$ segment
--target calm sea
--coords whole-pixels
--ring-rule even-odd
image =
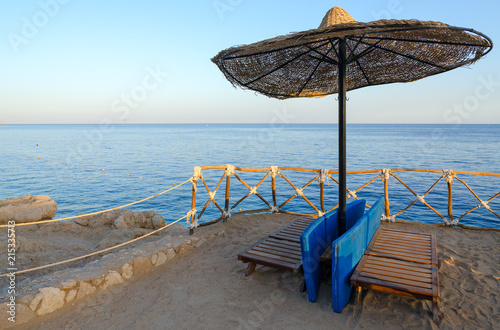
[[[106,127],[95,125],[0,125],[0,199],[32,194],[50,195],[58,204],[58,218],[102,210],[129,203],[155,194],[187,180],[195,166],[232,164],[236,166],[254,168],[273,166],[337,170],[337,125],[323,124],[271,125],[261,124],[158,124],[154,125],[117,125]],[[414,125],[350,124],[347,128],[347,168],[352,171],[391,168],[417,168],[500,173],[500,125]],[[181,218],[191,207],[191,185],[187,184],[178,189],[130,208],[137,210],[154,209],[169,221]],[[500,178],[459,175],[485,201],[500,192]],[[454,216],[458,217],[480,203],[463,184],[455,180],[453,187]],[[441,174],[409,173],[395,173],[418,194],[423,196]],[[389,189],[392,215],[399,212],[416,198],[395,179],[391,177]],[[500,219],[482,207],[467,215],[460,223],[476,226],[500,228]],[[416,203],[397,218],[428,223],[439,223],[442,219],[422,204]],[[447,187],[443,179],[426,197],[426,201],[446,217]],[[379,179],[358,193],[358,197],[367,199],[369,203],[383,195],[383,185]],[[249,190],[233,178],[231,185],[231,205],[245,195]],[[313,214],[312,209],[300,198],[296,198],[282,209]],[[278,179],[278,205],[287,200],[294,192],[283,179]],[[376,174],[348,176],[348,188],[355,189],[374,178]],[[300,188],[312,179],[313,175],[283,171],[287,177]],[[252,195],[236,208],[244,210],[266,207],[256,196]],[[214,189],[223,173],[219,170],[208,170],[203,172],[210,189]],[[305,195],[318,207],[319,187],[317,180],[304,190]],[[335,206],[337,187],[331,180],[326,188],[327,208]],[[252,187],[265,176],[264,172],[257,174],[242,173],[240,177]],[[200,222],[209,221],[221,215],[218,209],[211,203]],[[257,190],[272,204],[270,177]],[[199,183],[197,209],[201,210],[208,196]],[[489,203],[492,210],[500,214],[500,197]],[[216,195],[217,202],[223,207],[224,192],[222,188]]]

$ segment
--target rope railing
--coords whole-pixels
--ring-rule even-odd
[[[16,271],[16,274],[20,274],[30,272],[60,265],[79,260],[107,252],[138,241],[147,237],[153,235],[190,216],[189,212],[188,214],[160,228],[136,238],[116,245],[111,247],[90,253],[77,257],[42,266],[32,268],[24,270]],[[159,196],[176,189],[179,188],[185,184],[192,181],[192,178],[191,178],[171,188],[151,196],[144,198],[140,200],[116,207],[96,212],[88,213],[75,216],[61,218],[41,221],[21,223],[16,223],[14,227],[48,223],[60,222],[62,221],[80,218],[105,213],[141,203]],[[12,225],[0,225],[0,227],[13,227]],[[0,278],[11,274],[8,273],[0,275]]]
[[[338,175],[338,171],[322,170],[274,166],[262,168],[244,168],[231,165],[219,166],[210,165],[194,168],[192,181],[192,207],[188,214],[187,221],[192,231],[199,226],[199,221],[212,201],[221,214],[220,218],[200,224],[205,225],[220,221],[227,222],[235,208],[251,195],[256,195],[265,205],[264,209],[248,210],[239,213],[266,212],[320,216],[338,207],[338,204],[326,211],[325,202],[325,181],[331,180],[338,185],[338,181],[333,175]],[[500,177],[500,173],[420,169],[406,169],[396,168],[388,169],[357,171],[348,171],[347,175],[366,174],[376,174],[376,176],[356,189],[346,189],[346,197],[358,199],[357,193],[376,181],[380,178],[383,185],[383,191],[385,202],[385,211],[382,220],[391,221],[417,203],[422,203],[435,214],[447,225],[457,225],[460,220],[478,208],[483,207],[499,218],[500,217],[488,204],[500,195],[500,192],[483,201],[464,180],[460,179],[457,175],[472,175],[479,176]],[[452,186],[454,178],[464,185],[480,203],[459,217],[453,217],[453,193]],[[396,172],[409,172],[434,173],[439,174],[438,178],[421,196],[407,184]],[[392,177],[416,198],[408,205],[399,211],[391,214],[389,194],[389,182]],[[443,179],[447,184],[447,216],[442,215],[435,207],[425,200],[429,193],[434,190]],[[279,177],[296,192],[287,198],[279,205],[277,201],[276,181]],[[230,206],[231,179],[232,177],[249,190],[237,202]],[[299,196],[312,210],[314,214],[307,214],[284,210],[284,206],[289,204]],[[208,170],[223,170],[224,173],[212,191],[202,173]],[[197,184],[198,180],[202,181],[204,187],[208,194],[208,199],[203,205],[203,209],[196,215],[196,202],[199,197]],[[298,185],[290,180],[286,171],[297,172],[314,175],[303,185]],[[313,184],[317,179],[319,186],[319,206],[315,205],[303,190]],[[257,191],[270,176],[271,179],[272,202],[267,200]],[[255,186],[250,185],[242,176],[243,171],[254,173],[263,172],[264,175]],[[225,188],[224,208],[214,199],[217,191]],[[225,187],[221,184],[225,181]]]
[[[20,274],[30,272],[60,265],[79,260],[113,250],[138,241],[147,237],[155,234],[161,231],[186,218],[186,216],[182,217],[160,228],[141,236],[136,238],[114,246],[77,257],[54,263],[42,266],[32,268],[15,272],[16,274]],[[5,277],[11,275],[10,273],[0,274],[0,278]]]
[[[160,228],[136,238],[111,247],[90,253],[81,256],[50,264],[19,271],[16,271],[16,274],[20,274],[34,271],[56,266],[83,259],[116,249],[138,241],[159,232],[188,217],[190,213]],[[15,227],[38,224],[51,223],[74,219],[105,213],[141,203],[164,194],[180,187],[187,183],[192,181],[191,178],[171,188],[156,194],[140,200],[116,207],[96,212],[89,213],[68,217],[41,221],[22,223],[15,224]],[[11,274],[7,273],[5,274],[1,274],[0,277],[4,277]],[[0,227],[13,227],[10,225],[1,225]]]
[[[164,194],[178,188],[191,181],[191,178],[182,183],[175,186],[171,188],[156,194],[140,200],[123,205],[100,211],[73,216],[55,219],[46,220],[31,222],[20,223],[16,223],[16,227],[22,226],[35,225],[49,223],[58,222],[75,219],[105,213],[120,209],[141,203]],[[11,227],[8,225],[0,225],[0,228]]]

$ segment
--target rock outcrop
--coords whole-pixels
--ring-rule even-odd
[[[30,195],[20,197],[7,199],[0,201],[0,224],[7,224],[9,220],[18,223],[33,222],[55,218],[57,210],[57,203],[48,196],[42,195],[38,195],[34,197]]]
[[[120,209],[97,215],[84,217],[76,219],[76,223],[82,226],[94,229],[101,227],[108,227],[111,229],[130,229],[139,228],[155,230],[160,228],[166,225],[164,218],[155,211],[136,211]]]

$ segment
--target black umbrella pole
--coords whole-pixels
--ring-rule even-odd
[[[346,156],[346,43],[345,39],[340,39],[339,44],[339,57],[338,94],[338,126],[339,136],[338,140],[339,144],[339,207],[338,213],[339,227],[339,235],[340,235],[346,232]]]

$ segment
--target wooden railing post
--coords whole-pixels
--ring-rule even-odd
[[[325,212],[324,201],[324,182],[321,182],[320,185],[320,197],[321,211],[324,215]]]
[[[453,209],[452,194],[452,188],[453,178],[455,174],[452,170],[450,170],[445,172],[447,185],[448,189],[448,220],[450,224],[453,224],[453,220],[454,222],[452,207]]]
[[[234,166],[230,165],[226,165],[225,171],[226,175],[226,181],[225,200],[225,204],[223,216],[223,222],[227,222],[227,221],[230,216],[229,210],[230,190],[230,177],[232,172],[234,172]]]
[[[390,218],[390,206],[389,197],[388,186],[389,182],[390,170],[388,169],[383,169],[382,172],[382,177],[384,185],[385,208],[385,214],[386,218]]]
[[[272,192],[273,206],[272,211],[278,211],[277,203],[276,188],[276,176],[278,172],[278,167],[276,166],[271,166],[272,187]]]
[[[329,170],[324,169],[322,170],[321,170],[319,178],[320,190],[320,199],[321,213],[325,214],[324,195],[324,183],[327,178]]]
[[[197,185],[197,181],[198,179],[201,175],[201,168],[196,166],[193,170],[192,187],[192,200],[191,209],[189,213],[190,215],[190,219],[188,219],[188,220],[190,224],[190,229],[189,234],[192,235],[194,234],[196,211],[196,205]]]
[[[228,216],[227,216],[229,208],[230,189],[230,174],[227,174],[226,177],[226,181],[225,200],[225,207],[224,209],[225,213],[223,216],[223,222],[227,222]]]
[[[448,187],[448,218],[451,224],[453,222],[452,205],[452,183],[450,182],[447,183]]]

